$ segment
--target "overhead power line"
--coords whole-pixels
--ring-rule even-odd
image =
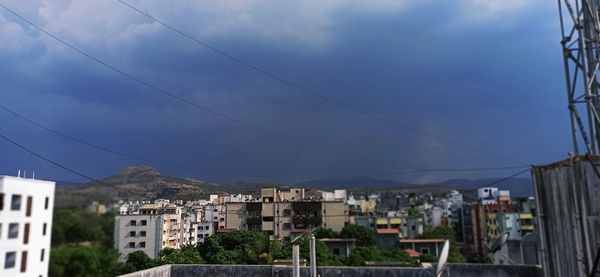
[[[505,182],[514,178],[522,174],[531,170],[532,169],[529,168],[522,170],[506,177],[492,182],[480,187],[489,187]]]
[[[114,185],[106,183],[94,178],[63,165],[44,156],[11,139],[0,133],[0,137],[6,141],[40,159],[69,172],[84,178],[98,184],[107,186],[112,188],[123,192],[140,196],[147,199],[146,195],[131,191],[126,190]]]
[[[292,87],[303,93],[308,94],[331,104],[336,105],[345,109],[362,115],[382,122],[387,124],[419,135],[431,139],[442,142],[449,145],[506,161],[523,164],[522,162],[494,153],[485,150],[481,150],[471,146],[446,139],[397,122],[359,108],[357,107],[317,92],[290,80],[245,61],[223,50],[217,48],[188,34],[157,18],[122,0],[117,1],[146,17],[160,24],[178,34],[234,62],[261,74]]]
[[[97,179],[89,176],[57,162],[40,154],[17,142],[0,133],[0,138],[4,139],[7,142],[25,151],[34,156],[55,166],[74,174],[84,178],[92,182],[102,185],[107,186],[112,188],[129,194],[133,194],[139,196],[143,198],[147,198],[147,196],[143,194],[136,192],[127,190],[119,187],[115,185],[104,182]],[[492,186],[499,183],[504,182],[530,170],[529,169],[525,169],[507,177],[486,185],[487,186]]]
[[[419,170],[418,168],[398,163],[380,160],[371,158],[354,153],[344,151],[333,147],[325,146],[273,131],[253,124],[201,105],[176,95],[169,91],[158,87],[146,81],[120,69],[117,67],[107,63],[53,34],[24,17],[2,4],[0,4],[1,7],[16,17],[57,41],[86,57],[104,66],[109,69],[118,73],[154,91],[196,108],[214,115],[221,118],[248,128],[285,140],[317,149],[336,153],[353,157],[359,159],[372,162],[402,167],[410,169]]]
[[[261,178],[288,179],[339,179],[366,178],[412,174],[428,172],[463,172],[486,171],[506,170],[508,169],[523,168],[527,166],[488,167],[470,168],[428,168],[416,170],[370,174],[358,176],[292,176],[270,175],[262,175],[242,173],[189,167],[159,160],[150,159],[127,153],[89,142],[53,128],[47,126],[24,116],[6,107],[0,105],[0,109],[30,124],[42,129],[83,145],[118,156],[153,164],[167,166],[173,168],[185,170],[192,172],[204,172],[225,175],[242,177]]]

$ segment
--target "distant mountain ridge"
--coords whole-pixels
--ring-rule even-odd
[[[426,184],[413,184],[401,182],[393,180],[368,178],[353,178],[355,179],[337,180],[318,180],[308,181],[296,184],[296,186],[305,187],[317,187],[330,189],[337,188],[344,188],[348,189],[368,187],[372,190],[382,190],[396,188],[418,188],[420,189],[428,187],[437,188],[442,187],[466,190],[471,190],[492,184],[493,186],[503,190],[510,190],[511,195],[519,197],[533,196],[533,184],[531,179],[527,178],[515,178],[494,184],[502,179],[500,178],[472,179],[452,179],[441,182],[430,183]]]
[[[58,182],[57,195],[65,204],[84,203],[94,200],[108,202],[119,200],[147,198],[145,199],[161,198],[180,199],[184,200],[204,198],[213,193],[257,193],[261,187],[303,187],[309,189],[319,189],[332,190],[337,188],[358,191],[405,191],[424,192],[429,191],[439,193],[443,193],[451,188],[466,191],[472,193],[473,189],[501,180],[492,178],[472,180],[468,179],[453,179],[437,183],[423,184],[410,184],[393,180],[366,178],[359,178],[343,180],[315,180],[295,184],[251,183],[221,184],[211,183],[189,178],[180,178],[163,175],[154,168],[147,166],[132,166],[123,169],[114,175],[102,179],[102,184],[92,182],[81,184],[70,182]],[[531,179],[523,178],[515,178],[493,185],[511,191],[511,195],[520,197],[531,196],[533,192]]]

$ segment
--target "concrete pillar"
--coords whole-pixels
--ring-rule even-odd
[[[316,240],[314,234],[311,234],[310,239],[310,265],[311,277],[317,277],[317,269],[316,250]]]
[[[300,258],[299,249],[300,251],[299,245],[295,244],[293,246],[293,277],[300,277]]]

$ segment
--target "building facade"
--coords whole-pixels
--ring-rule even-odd
[[[48,276],[48,265],[50,254],[50,250],[55,183],[54,182],[7,176],[0,176],[0,276]]]

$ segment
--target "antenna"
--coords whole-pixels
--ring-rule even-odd
[[[21,176],[21,170],[18,170],[18,176],[16,177],[20,178]]]
[[[35,171],[33,171],[32,178],[33,179],[35,179]]]

